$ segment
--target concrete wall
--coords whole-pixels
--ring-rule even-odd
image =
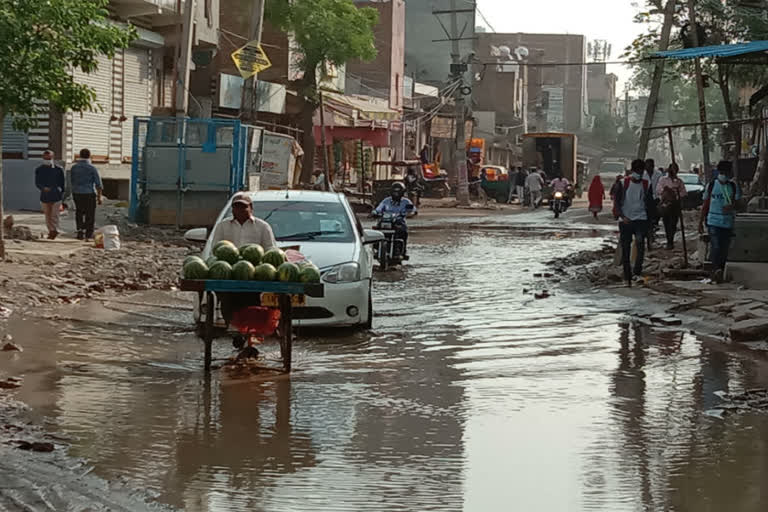
[[[36,158],[35,160],[3,160],[3,198],[4,210],[29,210],[40,211],[40,204],[39,200],[40,194],[34,183],[34,171],[42,162]]]

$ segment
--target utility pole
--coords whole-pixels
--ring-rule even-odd
[[[701,127],[702,148],[703,156],[703,171],[707,181],[709,181],[711,174],[711,167],[709,149],[709,129],[707,123],[706,105],[703,79],[700,58],[695,58],[695,69],[698,97]],[[699,47],[698,28],[696,21],[695,8],[695,0],[688,0],[689,18],[692,39],[694,47]]]
[[[176,118],[181,119],[186,117],[188,113],[189,99],[189,86],[191,67],[191,56],[194,30],[195,10],[195,0],[186,0],[181,41],[180,71],[177,77],[176,90]]]
[[[665,59],[657,59],[654,70],[649,98],[645,114],[644,123],[644,128],[652,127],[658,105],[660,91],[665,63]],[[665,9],[664,18],[659,46],[659,51],[666,51],[669,45],[670,35],[673,23],[676,4],[676,0],[667,0]],[[641,131],[641,136],[637,154],[637,159],[645,159],[647,153],[650,135],[650,130],[645,130]]]
[[[257,116],[256,91],[257,75],[255,74],[244,82],[243,87],[241,105],[241,119],[247,122],[254,122]],[[249,41],[256,41],[260,43],[262,34],[265,0],[252,0],[252,6]]]
[[[458,182],[457,199],[460,206],[469,206],[468,174],[467,163],[467,154],[465,136],[465,117],[466,109],[465,98],[462,92],[463,84],[456,88],[455,99],[456,146],[455,157]],[[452,45],[451,56],[453,65],[452,74],[454,80],[463,81],[464,67],[461,62],[461,57],[459,47],[459,40],[460,36],[458,28],[456,0],[451,0],[450,6],[451,10],[451,41]]]
[[[324,185],[326,191],[330,190],[329,184],[330,180],[329,172],[328,149],[326,142],[326,129],[324,111],[324,103],[323,92],[321,89],[319,92],[320,107],[321,139],[321,143],[323,154]]]

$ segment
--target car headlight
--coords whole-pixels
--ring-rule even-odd
[[[342,264],[333,267],[324,274],[322,280],[328,283],[332,283],[355,282],[360,280],[360,265],[355,262],[350,262]]]

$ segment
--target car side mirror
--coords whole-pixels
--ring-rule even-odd
[[[189,230],[185,232],[184,237],[185,240],[193,242],[205,243],[207,240],[207,228],[195,228]]]
[[[364,232],[363,243],[367,245],[371,244],[375,244],[384,241],[385,237],[383,233],[379,231],[375,230],[366,229]]]

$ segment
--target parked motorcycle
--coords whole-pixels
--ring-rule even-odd
[[[409,173],[405,178],[406,194],[409,200],[418,208],[420,205],[420,200],[424,192],[424,187],[417,176],[414,174]]]
[[[406,252],[407,230],[405,216],[401,214],[385,213],[379,219],[374,228],[384,234],[385,240],[378,243],[374,251],[374,257],[379,263],[379,270],[385,270],[389,267],[397,265],[410,258]]]

